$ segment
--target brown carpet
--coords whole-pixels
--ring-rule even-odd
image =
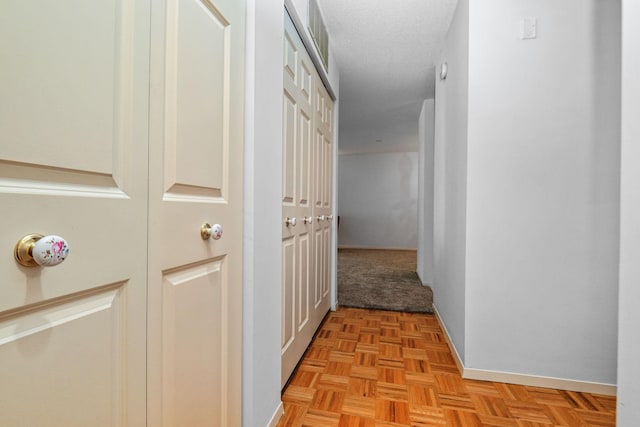
[[[422,313],[432,313],[433,294],[430,287],[422,285],[416,273],[416,251],[406,250],[338,249],[338,305],[344,307],[352,307]]]

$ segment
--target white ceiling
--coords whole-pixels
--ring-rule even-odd
[[[330,47],[340,70],[340,96],[339,153],[399,151],[416,151],[417,122],[423,99],[434,97],[435,61],[440,51],[458,0],[318,0],[329,35]]]

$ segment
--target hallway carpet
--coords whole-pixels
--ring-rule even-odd
[[[338,305],[342,307],[350,307],[374,309],[422,313],[432,313],[433,294],[430,287],[422,285],[416,273],[416,251],[411,250],[338,249]]]

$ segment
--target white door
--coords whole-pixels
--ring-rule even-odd
[[[155,427],[240,426],[242,283],[242,180],[244,49],[244,2],[236,0],[158,0],[154,5],[152,20],[150,145],[149,214],[149,425]],[[222,225],[224,235],[218,240],[201,238],[201,228],[205,223]]]
[[[315,132],[314,145],[314,189],[313,210],[315,219],[314,228],[314,262],[315,266],[314,299],[315,324],[319,325],[330,306],[330,300],[329,296],[331,279],[331,270],[332,226],[333,216],[332,212],[333,142],[333,103],[320,78],[316,75],[314,111],[314,128]]]
[[[285,21],[283,77],[284,81],[283,102],[283,124],[282,253],[282,362],[281,381],[284,386],[307,347],[329,307],[329,257],[331,230],[327,216],[332,208],[325,204],[325,186],[323,182],[331,163],[328,158],[326,140],[331,137],[323,123],[324,106],[331,102],[312,62],[288,16]],[[315,112],[319,101],[320,113]],[[320,93],[324,98],[318,99]]]
[[[0,246],[0,425],[5,426],[144,426],[145,422],[147,189],[149,2],[116,0],[93,2],[64,2],[8,0],[0,2]],[[71,253],[63,263],[54,267],[24,267],[13,260],[14,245],[24,234],[57,234],[67,239]]]

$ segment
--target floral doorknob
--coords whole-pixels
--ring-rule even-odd
[[[37,241],[32,250],[32,255],[36,263],[41,266],[54,266],[59,264],[65,260],[69,253],[69,246],[65,239],[56,235],[50,235],[44,237]]]
[[[31,234],[20,239],[16,245],[14,253],[16,260],[23,266],[31,267],[36,265],[47,267],[55,266],[63,262],[69,254],[69,245],[65,239],[56,235],[50,235],[44,236],[37,234]]]
[[[219,224],[214,224],[211,228],[211,238],[214,240],[218,240],[222,237],[223,233],[223,229],[221,225]]]
[[[207,240],[210,238],[214,240],[218,240],[222,237],[223,233],[223,227],[219,224],[214,224],[212,225],[208,223],[204,223],[200,229],[200,233],[203,240]]]

